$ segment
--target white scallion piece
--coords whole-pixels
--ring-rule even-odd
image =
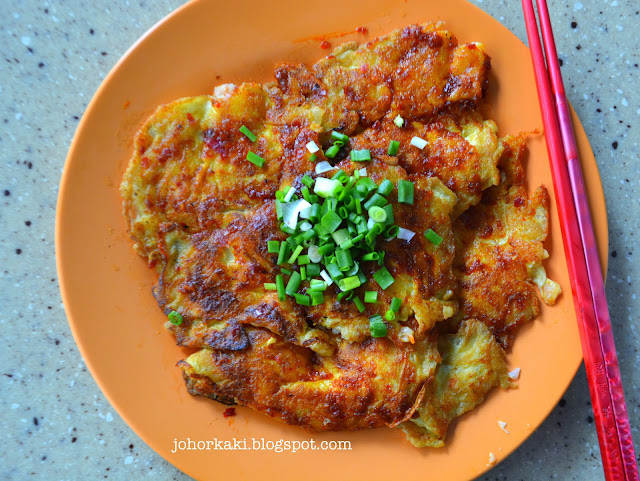
[[[292,199],[295,194],[295,189],[296,188],[290,187],[286,194],[285,193],[284,202],[288,202]]]
[[[396,115],[398,116],[394,119],[394,123],[397,127],[401,128],[404,124],[404,120],[400,115]]]
[[[328,162],[326,161],[321,161],[316,165],[315,172],[317,174],[321,174],[332,170],[336,170],[338,168],[333,166]]]
[[[313,227],[309,222],[305,221],[306,222],[302,222],[299,227],[301,231],[305,232],[309,230]]]
[[[312,154],[317,152],[320,150],[318,146],[315,142],[316,141],[311,141],[306,144],[306,146],[307,150]]]
[[[318,263],[323,260],[323,256],[319,253],[319,249],[317,245],[311,245],[308,249],[308,253],[310,261],[314,263]]]
[[[498,421],[498,424],[501,429],[506,433],[509,434],[509,431],[506,429],[507,423],[503,421]]]
[[[334,282],[330,275],[323,269],[320,274],[321,276],[327,284],[327,286],[329,286],[333,284]]]
[[[285,225],[291,229],[295,229],[297,224],[298,214],[304,209],[312,205],[304,199],[298,199],[297,201],[284,203],[281,204],[281,208]]]
[[[401,228],[400,226],[397,238],[404,240],[409,241],[415,236],[415,232],[411,231],[412,230]]]
[[[518,380],[521,372],[521,368],[518,367],[508,373],[508,375],[511,380]]]
[[[410,144],[420,149],[421,150],[425,148],[427,144],[427,141],[419,137],[415,136],[411,139],[411,140]]]
[[[302,219],[309,219],[311,214],[312,208],[312,207],[310,204],[309,207],[307,207],[301,210],[299,214],[299,217]]]
[[[363,177],[367,176],[367,169],[365,168],[360,168],[358,172],[361,177]]]

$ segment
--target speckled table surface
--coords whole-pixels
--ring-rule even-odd
[[[179,0],[145,1],[116,0],[91,2],[73,1],[3,0],[0,6],[2,22],[0,72],[0,170],[0,322],[2,326],[0,358],[0,478],[12,480],[37,479],[138,479],[150,475],[157,479],[190,479],[153,452],[118,416],[98,388],[86,368],[69,331],[59,293],[54,256],[54,220],[58,185],[67,150],[80,117],[103,78],[128,47],[148,28],[183,2]],[[640,369],[637,322],[640,305],[634,290],[640,273],[636,244],[640,220],[639,146],[640,110],[640,56],[637,45],[640,16],[638,2],[620,0],[550,1],[568,95],[584,125],[600,167],[608,209],[610,239],[607,289],[635,441],[640,440]],[[480,479],[539,480],[554,478],[570,480],[599,480],[603,476],[584,369],[580,370],[562,400],[539,429],[515,453]],[[523,40],[526,35],[518,1],[476,0],[476,4],[498,19]]]

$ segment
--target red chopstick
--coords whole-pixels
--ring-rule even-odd
[[[638,472],[631,433],[618,364],[596,243],[567,102],[547,8],[546,0],[537,0],[542,33],[545,44],[547,71],[532,0],[522,0],[537,87],[564,243],[592,403],[600,445],[605,477],[608,481],[638,481]]]

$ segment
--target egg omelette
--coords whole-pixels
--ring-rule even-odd
[[[548,255],[542,246],[548,231],[549,196],[543,185],[528,196],[521,161],[525,146],[524,136],[499,138],[496,124],[478,111],[487,90],[490,59],[481,43],[460,44],[440,23],[408,26],[361,46],[348,42],[312,66],[280,64],[271,83],[224,84],[215,88],[212,95],[184,98],[159,107],[136,134],[133,155],[122,181],[123,213],[136,250],[159,275],[153,294],[165,315],[179,315],[180,322],[165,323],[179,345],[195,349],[193,354],[179,362],[189,392],[227,404],[239,404],[309,430],[355,430],[382,426],[401,427],[414,446],[442,446],[450,421],[479,404],[493,387],[512,388],[504,355],[517,327],[539,314],[537,286],[545,303],[553,304],[561,289],[547,277],[541,263]],[[416,233],[410,240],[378,237],[376,248],[385,253],[383,263],[395,280],[387,289],[373,281],[374,263],[361,262],[364,281],[357,291],[375,292],[376,301],[363,312],[352,302],[341,302],[337,285],[327,287],[321,304],[305,306],[264,287],[281,271],[267,243],[287,241],[278,216],[278,192],[302,188],[305,175],[318,181],[318,164],[327,162],[347,176],[359,175],[364,164],[350,160],[348,150],[370,151],[364,174],[376,183],[412,182],[412,205],[401,203],[396,189],[388,195],[397,227]],[[385,323],[385,336],[373,337],[370,316],[382,315],[393,298],[402,299],[402,307]],[[334,156],[326,156],[334,131],[346,137],[348,143]],[[438,231],[438,245],[421,233]],[[262,166],[248,161],[250,151],[262,159]],[[387,148],[392,139],[400,144],[393,156]],[[321,146],[311,157],[308,145]]]

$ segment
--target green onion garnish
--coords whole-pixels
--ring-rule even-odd
[[[268,253],[278,253],[280,248],[280,242],[278,241],[267,241]]]
[[[298,305],[310,306],[311,302],[311,300],[309,296],[301,294],[295,293],[293,295]]]
[[[279,274],[277,275],[276,276],[276,285],[278,293],[278,297],[280,301],[284,301],[286,299],[286,295],[283,275]]]
[[[168,318],[171,323],[176,326],[182,325],[183,319],[182,315],[178,312],[174,310],[168,314]]]
[[[325,230],[329,233],[333,233],[339,226],[342,222],[342,218],[339,215],[332,211],[328,211],[321,219],[321,224]]]
[[[439,236],[436,232],[431,229],[428,229],[424,234],[424,235],[427,239],[428,240],[436,246],[438,246],[443,240],[443,238]]]
[[[377,206],[373,206],[368,211],[370,219],[373,219],[374,222],[380,223],[384,223],[387,219],[387,215],[386,211],[382,208]]]
[[[385,267],[384,267],[379,270],[373,274],[374,280],[378,283],[380,287],[384,290],[390,286],[394,281],[393,277]]]
[[[334,158],[337,154],[339,150],[339,146],[335,145],[330,146],[325,152],[325,156],[328,158]]]
[[[398,202],[406,204],[413,205],[414,201],[414,185],[412,181],[398,180]]]
[[[402,302],[400,298],[394,297],[392,300],[390,307],[392,311],[397,312],[395,313],[399,312],[400,307]]]
[[[393,156],[397,155],[399,150],[399,142],[394,140],[391,140],[388,149],[388,155]]]
[[[280,244],[279,253],[278,257],[277,264],[280,265],[284,264],[286,258],[287,252],[289,248],[289,244],[286,242],[281,242]]]
[[[346,144],[349,140],[348,136],[342,133],[336,131],[332,131],[331,134],[331,138],[344,143]]]
[[[314,187],[314,192],[323,198],[336,197],[338,193],[342,190],[342,185],[339,180],[335,179],[328,179],[321,177],[322,178],[317,178]]]
[[[274,291],[278,289],[277,288],[276,283],[264,283],[264,286],[265,290],[270,290]]]
[[[254,142],[258,139],[257,138],[246,126],[242,125],[239,130],[252,142]]]
[[[303,184],[309,188],[313,187],[314,181],[309,175],[305,174],[302,178],[301,180]]]
[[[385,314],[385,318],[387,321],[391,321],[395,320],[395,313],[393,310],[389,309],[390,310],[387,310]]]
[[[264,165],[265,159],[256,154],[251,151],[250,150],[247,154],[246,159],[255,165],[259,167],[261,167]]]
[[[362,313],[365,311],[365,307],[361,300],[356,296],[354,296],[352,300],[354,300],[353,301],[360,313]]]
[[[365,291],[364,296],[364,302],[367,303],[377,303],[378,293],[377,291]]]
[[[367,149],[363,149],[361,150],[351,150],[351,160],[354,161],[358,162],[365,161],[370,161],[371,159],[371,155],[369,150]]]
[[[356,275],[347,277],[338,281],[338,286],[343,292],[352,290],[360,286],[361,284],[359,277]]]
[[[388,196],[393,190],[393,183],[387,179],[384,179],[378,188],[378,193],[384,196]]]
[[[309,158],[310,163],[311,162],[315,162],[317,160],[317,156],[314,152]]]
[[[398,114],[396,118],[394,119],[394,123],[397,127],[401,128],[404,124],[404,119]]]
[[[295,249],[292,254],[289,258],[287,262],[290,264],[293,264],[296,260],[302,251],[304,246],[298,245]]]
[[[311,302],[313,306],[319,305],[324,303],[324,296],[322,292],[320,291],[314,291],[309,293],[311,297]]]
[[[369,318],[370,326],[370,330],[372,337],[378,338],[387,336],[387,327],[382,318],[382,316],[378,315],[374,315]]]
[[[291,276],[285,290],[286,294],[290,296],[297,292],[300,286],[301,282],[301,278],[300,274],[295,270],[291,275]]]
[[[301,265],[300,270],[301,280],[303,281],[307,280],[307,276],[306,267],[302,266]]]

